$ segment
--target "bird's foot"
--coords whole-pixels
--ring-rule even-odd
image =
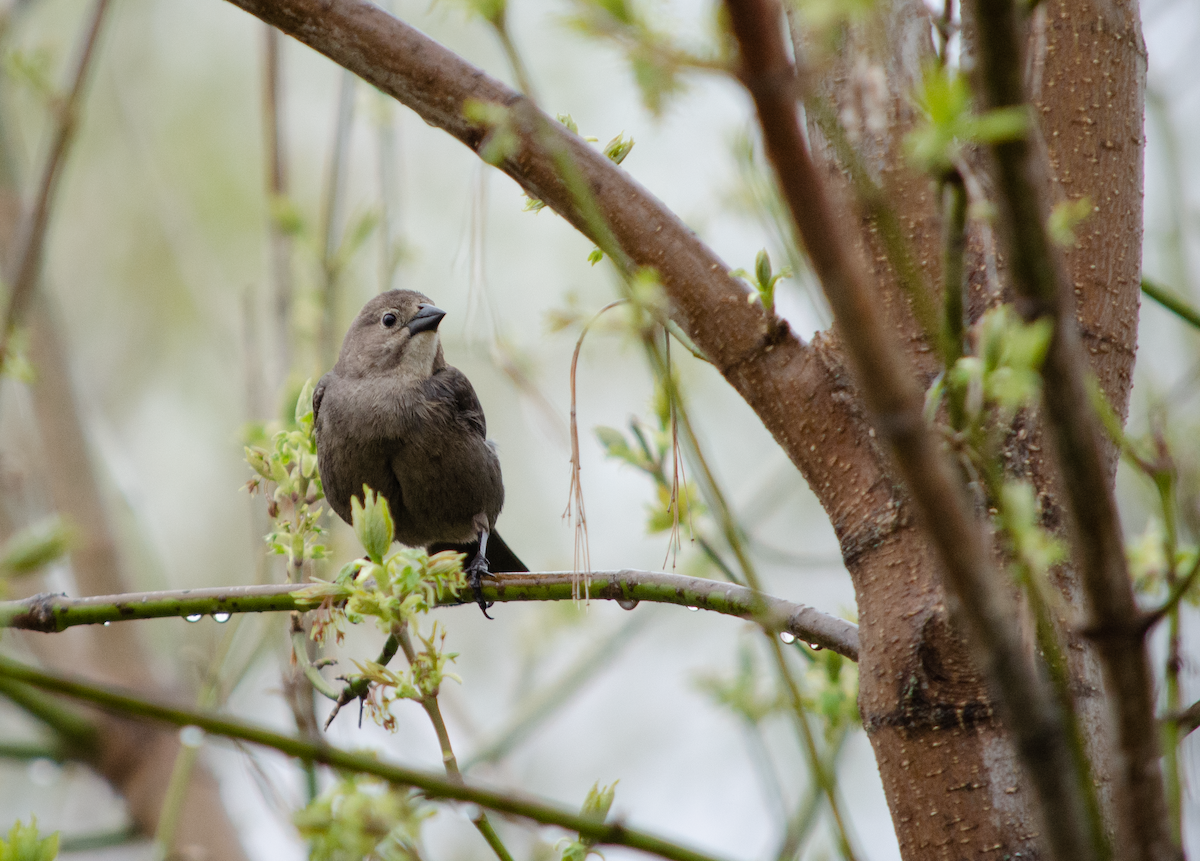
[[[494,602],[485,601],[482,591],[482,580],[485,578],[495,580],[495,575],[490,572],[488,568],[486,557],[479,553],[464,571],[468,584],[471,588],[477,603],[486,618],[492,619],[487,610]]]

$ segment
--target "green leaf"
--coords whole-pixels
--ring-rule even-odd
[[[393,541],[394,531],[394,522],[391,516],[386,499],[364,485],[364,502],[360,502],[357,496],[351,498],[353,528],[362,546],[371,560],[380,566]]]
[[[313,397],[314,387],[312,379],[308,378],[302,387],[297,399],[294,414],[295,422],[302,428],[308,429],[312,427],[313,417]]]
[[[72,531],[60,517],[54,516],[24,528],[10,538],[0,549],[0,575],[19,575],[31,573],[64,555],[69,549],[73,535]]]
[[[557,117],[558,121],[573,133],[578,134],[579,130],[577,123],[570,114],[558,114]]]
[[[990,144],[1022,138],[1026,135],[1029,123],[1027,110],[1021,106],[996,109],[980,114],[973,114],[970,87],[960,71],[932,64],[926,71],[921,84],[914,94],[914,100],[925,120],[906,136],[905,144],[909,157],[920,169],[937,176],[952,170],[963,146],[969,144]]]
[[[993,109],[975,117],[966,129],[968,139],[973,142],[990,144],[1022,139],[1026,136],[1029,124],[1028,110],[1022,106],[1009,106],[1011,107]]]

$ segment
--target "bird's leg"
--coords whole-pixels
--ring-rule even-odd
[[[481,528],[479,535],[479,548],[477,554],[464,571],[468,583],[472,589],[476,600],[486,618],[492,619],[487,612],[488,607],[492,606],[492,602],[486,602],[482,593],[481,582],[483,578],[496,579],[489,569],[486,554],[486,549],[490,531],[486,528]]]

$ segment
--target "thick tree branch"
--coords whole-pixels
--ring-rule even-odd
[[[498,574],[482,586],[484,599],[497,602],[572,599],[572,581],[581,576],[588,578],[591,599],[676,604],[749,619],[772,631],[783,632],[857,661],[859,646],[857,626],[804,605],[761,594],[734,584],[673,574],[625,569],[579,575],[573,572],[551,572],[528,574]],[[221,616],[247,612],[307,611],[320,608],[323,598],[303,595],[303,587],[285,584],[152,592],[80,598],[43,594],[17,601],[0,602],[0,626],[53,633],[70,627],[146,618]]]
[[[1027,137],[993,145],[1002,224],[1006,224],[1013,286],[1022,315],[1028,320],[1052,319],[1055,331],[1043,369],[1044,385],[1043,410],[1048,421],[1074,527],[1075,551],[1090,615],[1087,628],[1095,640],[1110,700],[1114,703],[1121,762],[1116,772],[1118,842],[1121,856],[1156,861],[1180,857],[1171,839],[1159,759],[1161,755],[1153,706],[1153,681],[1124,551],[1122,533],[1099,424],[1092,409],[1086,379],[1088,366],[1079,333],[1070,281],[1047,230],[1049,184],[1046,169]],[[978,29],[979,77],[986,107],[997,109],[1027,104],[1022,79],[1024,69],[1015,4],[1009,0],[973,0]]]
[[[626,826],[620,821],[607,822],[508,791],[497,791],[467,784],[436,774],[381,762],[371,753],[352,753],[318,742],[308,741],[263,729],[245,722],[211,713],[178,708],[134,697],[60,676],[38,671],[0,656],[0,677],[12,680],[94,704],[115,714],[181,726],[196,726],[210,734],[268,747],[305,762],[321,763],[336,769],[377,776],[394,784],[418,788],[429,798],[472,802],[488,809],[579,832],[601,844],[626,846],[677,861],[713,861],[712,857]]]
[[[848,219],[835,213],[815,171],[801,129],[797,110],[795,75],[781,37],[782,8],[776,0],[727,0],[726,6],[741,51],[743,80],[754,99],[769,156],[798,230],[834,312],[840,334],[856,366],[858,379],[878,432],[887,443],[922,514],[938,554],[956,623],[965,631],[1017,745],[1020,758],[1033,781],[1043,812],[1048,849],[1060,861],[1097,857],[1087,817],[1086,786],[1075,768],[1062,716],[1049,689],[1027,657],[1014,618],[1014,608],[992,563],[984,530],[940,446],[922,419],[922,396],[905,359],[884,326],[863,264],[843,226]]]

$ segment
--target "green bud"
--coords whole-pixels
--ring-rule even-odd
[[[273,472],[268,457],[268,453],[260,448],[247,446],[245,449],[245,460],[255,472],[264,478],[269,479],[273,479]]]
[[[761,249],[756,256],[755,267],[755,273],[758,284],[760,288],[764,288],[772,283],[772,271],[771,264],[768,252],[764,249]]]
[[[633,138],[625,139],[623,133],[613,138],[604,148],[604,154],[612,161],[617,164],[621,164],[635,145]]]
[[[312,379],[308,378],[304,384],[297,399],[294,415],[296,423],[302,427],[311,427],[313,411],[313,394],[314,388]]]
[[[589,791],[581,809],[581,814],[602,820],[606,817],[614,800],[617,781],[610,785],[600,788],[597,781]]]
[[[386,500],[364,485],[364,493],[365,503],[361,503],[356,496],[351,499],[353,528],[361,544],[371,560],[377,564],[381,564],[392,543],[394,534],[394,524]]]

